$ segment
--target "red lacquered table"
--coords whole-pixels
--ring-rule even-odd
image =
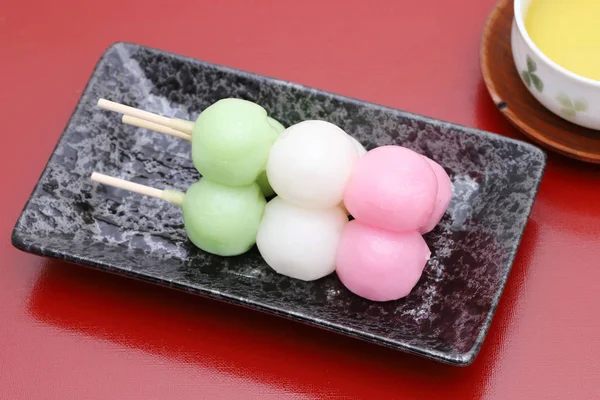
[[[496,110],[487,93],[480,74],[478,55],[480,34],[495,0],[345,1],[177,1],[173,2],[108,0],[103,2],[3,0],[0,9],[1,202],[0,307],[0,399],[303,399],[307,398],[426,399],[591,399],[600,397],[600,168],[550,154],[546,172],[516,262],[488,336],[475,363],[467,368],[451,367],[243,309],[22,253],[10,246],[10,232],[69,117],[99,56],[112,41],[130,41],[375,102],[523,139]]]

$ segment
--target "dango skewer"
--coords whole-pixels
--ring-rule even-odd
[[[132,182],[122,179],[95,172],[91,175],[91,180],[107,185],[167,201],[182,208],[185,232],[191,242],[199,248],[210,253],[222,256],[232,256],[244,253],[254,245],[266,203],[265,199],[256,183],[243,187],[229,187],[203,178],[189,187],[185,193],[177,190],[160,189]]]
[[[98,100],[98,107],[124,114],[123,121],[127,124],[137,126],[188,140],[192,142],[192,162],[201,175],[215,182],[234,187],[250,185],[255,182],[265,170],[271,146],[284,126],[267,115],[267,111],[258,104],[245,100],[233,98],[225,98],[214,103],[201,112],[195,122],[163,116],[104,99]]]

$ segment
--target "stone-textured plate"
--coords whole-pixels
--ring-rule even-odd
[[[70,121],[14,229],[12,243],[23,250],[242,305],[451,364],[466,365],[474,360],[488,329],[505,284],[545,168],[545,154],[534,146],[495,135],[371,104],[282,81],[222,67],[131,44],[118,43],[107,50],[99,62]],[[259,103],[286,126],[307,119],[325,119],[340,126],[370,149],[380,145],[397,144],[407,146],[438,161],[446,168],[454,184],[454,198],[441,224],[425,237],[433,254],[415,290],[406,298],[395,302],[375,303],[357,297],[343,287],[335,274],[309,284],[278,275],[267,267],[255,248],[240,257],[225,258],[209,255],[193,247],[185,237],[180,210],[163,201],[92,183],[88,177],[93,170],[161,188],[170,187],[182,190],[200,178],[190,160],[190,144],[186,141],[121,124],[118,114],[100,110],[94,105],[100,96],[168,116],[194,118],[207,106],[223,97],[238,97]]]

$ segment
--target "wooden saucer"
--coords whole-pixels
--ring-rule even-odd
[[[569,157],[592,163],[600,163],[600,131],[584,128],[566,121],[548,110],[537,101],[528,91],[520,79],[514,65],[511,49],[511,30],[514,14],[512,0],[500,0],[487,21],[481,43],[480,54],[481,69],[485,83],[492,98],[498,108],[509,121],[527,136],[544,147]]]

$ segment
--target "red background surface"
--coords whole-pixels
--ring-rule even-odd
[[[600,395],[600,168],[552,155],[510,278],[491,329],[477,360],[468,368],[451,367],[246,310],[22,253],[10,245],[10,232],[74,108],[93,67],[106,47],[117,40],[134,42],[343,94],[523,139],[494,108],[480,76],[478,57],[479,37],[494,0],[346,1],[154,1],[30,1],[0,0],[0,170],[2,186],[0,232],[0,399],[128,399],[373,398],[592,399]]]

